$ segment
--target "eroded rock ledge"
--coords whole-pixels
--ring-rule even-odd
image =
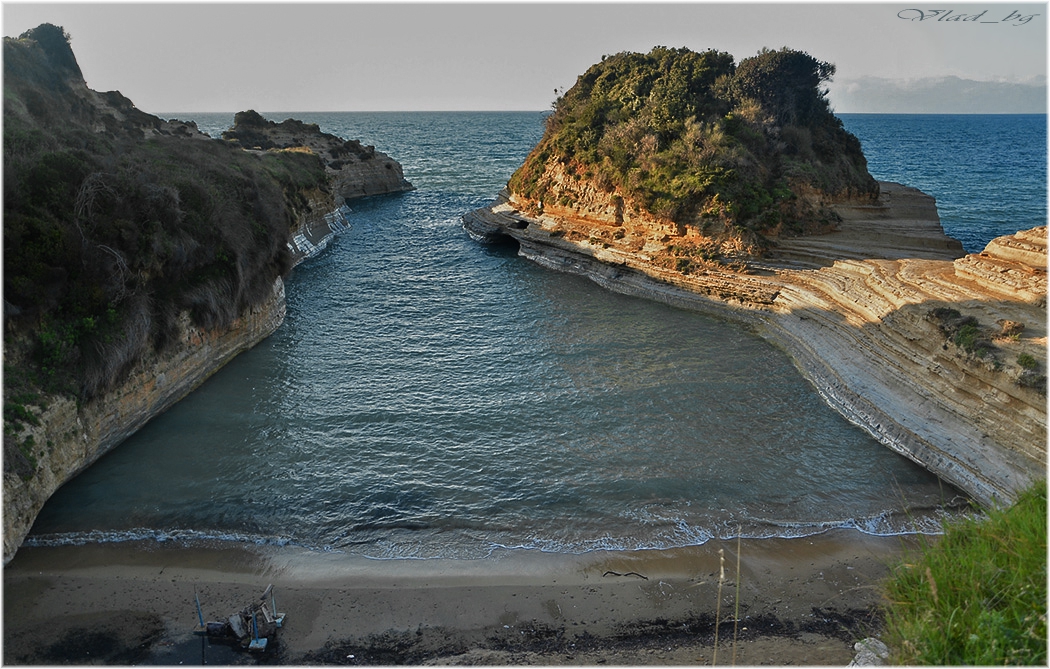
[[[837,232],[782,241],[767,258],[726,266],[711,262],[690,267],[687,275],[660,262],[662,250],[678,241],[672,231],[632,246],[618,245],[615,227],[546,213],[525,216],[504,193],[492,206],[464,215],[464,227],[476,239],[486,243],[508,238],[517,242],[520,254],[549,268],[584,275],[610,290],[641,296],[747,323],[787,352],[828,403],[887,446],[917,462],[985,504],[1011,502],[1015,493],[1046,470],[1046,410],[1045,381],[1046,355],[1046,227],[994,240],[981,254],[964,255],[961,244],[943,234],[933,198],[900,184],[882,183],[878,201],[833,205],[842,220]],[[965,338],[950,329],[944,319],[973,326]]]

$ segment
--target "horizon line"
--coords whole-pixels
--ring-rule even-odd
[[[474,109],[470,110],[454,109],[387,109],[365,110],[302,109],[294,110],[257,110],[252,108],[233,111],[229,110],[207,110],[151,112],[139,110],[159,117],[163,114],[229,114],[234,115],[246,111],[253,110],[262,115],[271,114],[284,114],[355,113],[540,113],[551,113],[549,109],[540,110],[514,109],[507,110],[499,109]],[[843,114],[902,115],[939,115],[943,116],[952,115],[1047,115],[1049,111],[1015,111],[993,112],[956,111],[940,112],[914,111],[894,111],[890,112],[874,111],[832,111],[834,115]]]

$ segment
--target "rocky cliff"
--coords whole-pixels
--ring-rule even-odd
[[[322,160],[327,178],[327,188],[302,191],[295,196],[300,200],[299,214],[293,228],[289,245],[295,264],[320,252],[335,235],[348,229],[346,201],[364,197],[397,193],[414,190],[414,186],[404,178],[402,165],[388,155],[356,140],[346,140],[320,130],[319,126],[291,119],[278,123],[266,119],[252,109],[235,115],[233,126],[222,134],[223,139],[250,152],[283,151],[308,151]]]
[[[294,119],[288,119],[280,123],[265,119],[255,111],[249,110],[235,115],[233,126],[222,134],[224,140],[251,151],[286,150],[295,149],[308,150],[323,161],[333,194],[337,201],[362,197],[408,191],[415,188],[404,178],[402,166],[395,160],[370,145],[366,146],[357,140],[344,140],[334,135],[322,132],[316,124],[307,124]]]
[[[589,68],[555,103],[543,136],[508,182],[508,190],[518,211],[585,223],[562,231],[570,240],[581,234],[647,255],[659,249],[664,263],[687,271],[697,260],[745,258],[761,253],[776,239],[831,230],[837,221],[829,206],[838,201],[875,199],[879,185],[868,172],[860,143],[831,111],[823,85],[835,73],[835,66],[794,49],[764,50],[737,63],[729,53],[656,47],[646,54],[625,52],[606,57]],[[666,234],[680,242],[671,249],[662,242]]]
[[[138,363],[124,382],[109,392],[81,403],[67,394],[46,397],[46,408],[39,413],[37,424],[26,426],[18,435],[32,444],[36,467],[32,476],[24,478],[4,473],[4,563],[14,555],[43,505],[55,490],[197,387],[235,356],[259,343],[280,326],[285,316],[284,282],[277,278],[269,299],[238,317],[229,327],[208,330],[193,326],[187,314],[182,314],[180,341],[163,352],[152,351]]]
[[[995,240],[980,254],[964,255],[961,244],[943,234],[933,198],[899,184],[881,183],[879,198],[827,202],[839,221],[834,232],[780,240],[760,258],[708,248],[711,240],[686,227],[627,219],[603,203],[580,216],[578,206],[536,210],[505,193],[491,206],[465,215],[464,226],[477,241],[515,240],[522,255],[552,269],[585,275],[611,290],[633,294],[742,321],[785,349],[830,405],[889,447],[917,462],[986,504],[1012,500],[1016,490],[1046,473],[1046,227]]]
[[[5,291],[4,300],[4,562],[11,560],[47,498],[60,486],[191,391],[238,354],[259,342],[281,325],[285,312],[283,276],[297,263],[315,253],[344,227],[347,199],[410,190],[399,163],[374,149],[320,132],[317,126],[290,120],[275,125],[252,112],[239,113],[229,140],[214,141],[190,123],[163,120],[140,111],[118,92],[99,93],[87,88],[63,30],[47,24],[4,42]]]

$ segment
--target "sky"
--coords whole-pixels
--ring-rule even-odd
[[[738,62],[764,48],[792,47],[837,65],[829,96],[835,112],[994,113],[1046,112],[1047,4],[965,3],[902,3],[600,3],[373,3],[97,3],[3,2],[3,35],[13,37],[46,21],[63,27],[71,36],[72,47],[89,86],[98,91],[119,90],[146,112],[321,111],[501,110],[544,110],[601,56],[626,51],[647,52],[655,45],[728,51]]]

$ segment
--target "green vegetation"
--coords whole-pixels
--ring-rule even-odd
[[[936,324],[946,340],[945,348],[950,342],[969,355],[990,365],[999,372],[1006,369],[1001,358],[1002,350],[991,342],[989,328],[983,328],[978,320],[971,316],[964,316],[956,309],[948,307],[938,307],[929,310],[926,314],[926,319]],[[1018,385],[1046,395],[1046,375],[1040,373],[1040,363],[1035,357],[1028,353],[1023,352],[1017,355],[1016,361],[1021,370],[1016,379]],[[1017,341],[1024,325],[1011,322],[1000,336]]]
[[[1037,370],[1039,367],[1039,363],[1035,357],[1027,353],[1020,353],[1017,358],[1017,363],[1022,369],[1029,370]]]
[[[39,391],[69,393],[83,401],[116,385],[148,349],[162,350],[177,337],[179,312],[188,312],[195,326],[221,327],[270,296],[275,279],[291,267],[287,242],[304,189],[327,189],[323,163],[312,153],[289,151],[253,155],[220,140],[158,135],[162,120],[139,111],[119,93],[89,94],[63,30],[46,24],[4,42],[4,277],[5,355],[21,370],[16,378],[5,378],[5,421],[31,422],[24,398]],[[13,452],[5,429],[5,456]]]
[[[23,479],[29,479],[37,470],[37,460],[33,449],[36,447],[35,436],[22,434],[25,427],[38,427],[41,423],[38,413],[46,410],[47,406],[43,398],[37,393],[26,389],[31,387],[26,381],[26,372],[23,368],[4,363],[4,392],[3,415],[4,463],[5,471],[14,473]]]
[[[727,230],[742,236],[801,233],[829,222],[827,213],[815,210],[799,196],[813,190],[835,195],[854,194],[876,195],[879,187],[867,171],[860,144],[831,112],[822,86],[834,73],[834,66],[792,49],[765,51],[736,65],[731,55],[711,50],[702,53],[656,46],[649,54],[623,53],[605,57],[580,77],[575,85],[555,102],[544,136],[509,182],[511,192],[535,201],[556,203],[565,196],[544,175],[551,163],[561,163],[566,171],[622,198],[629,207],[707,231]]]
[[[991,344],[982,338],[975,318],[971,322],[967,322],[959,327],[953,338],[953,342],[962,349],[980,358],[985,357],[991,349]]]
[[[992,362],[996,362],[997,347],[991,342],[982,329],[978,320],[971,316],[964,316],[956,309],[948,307],[940,307],[929,310],[926,316],[927,320],[933,321],[948,340],[967,353],[981,359],[987,359]]]
[[[984,519],[969,519],[946,525],[943,537],[897,567],[886,588],[890,604],[887,611],[887,642],[895,651],[894,661],[900,664],[929,665],[999,665],[1008,664],[1045,665],[1047,661],[1047,492],[1045,479],[1022,493],[1014,506],[990,512]]]
[[[1016,359],[1017,364],[1022,370],[1017,380],[1018,384],[1024,387],[1033,389],[1045,395],[1047,386],[1046,375],[1041,373],[1041,366],[1038,360],[1030,354],[1021,352]]]

